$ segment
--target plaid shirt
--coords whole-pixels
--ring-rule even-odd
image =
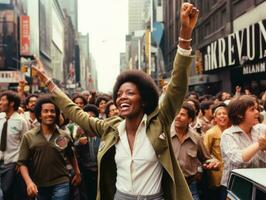
[[[251,138],[238,126],[232,126],[224,131],[221,138],[221,147],[222,155],[224,162],[224,168],[221,183],[221,185],[227,186],[227,183],[229,176],[231,170],[239,168],[253,168],[266,167],[266,151],[259,151],[252,159],[245,163],[242,158],[243,150],[254,143],[258,141],[261,134],[266,134],[266,126],[262,124],[258,124],[253,126],[251,130]]]

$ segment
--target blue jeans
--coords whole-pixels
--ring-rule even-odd
[[[16,199],[22,200],[26,200],[27,198],[25,184],[21,177],[16,171],[16,163],[12,163],[4,164],[3,161],[0,161],[0,180],[1,182],[0,187],[1,185],[0,199],[9,200],[18,200]]]
[[[1,187],[1,176],[0,178],[0,200],[3,200],[3,193]]]
[[[196,181],[192,181],[188,186],[189,186],[190,191],[192,194],[193,200],[200,200],[199,193],[198,192],[197,185]]]
[[[62,183],[57,185],[46,187],[39,187],[38,190],[38,200],[69,200],[69,192],[70,188],[69,183]]]
[[[227,187],[226,187],[222,185],[220,187],[219,196],[219,200],[226,200],[227,196]]]

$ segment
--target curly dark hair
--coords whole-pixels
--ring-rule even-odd
[[[77,93],[73,95],[71,99],[74,103],[77,98],[83,99],[82,100],[84,105],[88,104],[87,103],[87,100],[85,98],[82,94]]]
[[[193,122],[196,116],[196,113],[194,108],[190,103],[184,102],[181,107],[182,108],[186,110],[188,115],[188,117],[192,119]]]
[[[155,83],[151,77],[142,71],[138,70],[127,70],[123,72],[117,77],[116,82],[113,89],[113,99],[116,106],[117,93],[121,85],[127,82],[130,82],[136,85],[140,93],[141,98],[143,103],[144,103],[144,111],[147,115],[148,114],[152,113],[158,105],[159,93],[159,91]]]
[[[17,111],[19,107],[21,102],[20,98],[16,92],[10,90],[6,90],[8,91],[3,92],[0,94],[0,98],[4,97],[5,95],[9,103],[14,102],[14,107],[13,107],[15,111]]]
[[[189,101],[193,102],[195,111],[196,112],[196,116],[198,116],[200,109],[200,104],[198,100],[194,98],[191,98],[191,97],[187,99],[186,98],[185,102],[189,102]]]
[[[55,122],[58,126],[59,125],[60,119],[60,111],[58,107],[52,102],[51,97],[50,95],[45,95],[41,97],[40,97],[36,103],[34,111],[35,113],[35,115],[38,121],[41,123],[41,119],[40,119],[42,107],[43,104],[45,104],[49,103],[54,105],[55,106],[56,118]]]
[[[85,105],[83,109],[85,112],[89,112],[89,111],[94,113],[95,115],[95,117],[99,117],[99,112],[97,106],[93,104],[88,104],[86,105]]]
[[[103,94],[99,95],[96,99],[95,104],[98,108],[100,103],[103,99],[106,103],[107,102],[111,99],[107,96],[108,95]]]
[[[111,100],[107,102],[105,109],[105,114],[108,118],[109,114],[111,105],[115,105],[113,101],[114,100]]]
[[[27,96],[25,100],[24,99],[24,104],[27,105],[28,105],[29,102],[32,97],[36,97],[38,99],[39,96],[36,94],[32,94],[28,96]]]
[[[206,102],[201,102],[200,105],[200,109],[203,115],[205,115],[205,111],[209,109],[210,109],[213,104],[213,102],[211,101],[204,101]]]
[[[256,102],[256,100],[253,96],[247,95],[242,95],[231,100],[228,106],[228,116],[230,120],[233,125],[238,125],[245,120],[244,119],[244,118],[246,110],[252,106],[254,106]]]

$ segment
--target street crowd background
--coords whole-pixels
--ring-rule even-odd
[[[198,199],[219,199],[219,195],[223,186],[221,182],[222,177],[225,172],[224,165],[227,162],[234,162],[230,155],[236,150],[227,146],[233,145],[233,141],[229,141],[230,137],[224,137],[224,140],[221,144],[221,138],[224,133],[232,132],[232,122],[230,122],[228,115],[228,108],[231,102],[237,101],[246,104],[250,102],[243,114],[239,109],[236,114],[242,115],[246,118],[250,118],[244,123],[250,123],[252,128],[251,133],[257,127],[261,126],[263,132],[252,135],[248,144],[256,143],[258,138],[257,134],[265,134],[266,118],[266,92],[261,93],[260,96],[255,96],[249,90],[242,91],[241,87],[237,86],[234,94],[223,91],[214,96],[207,94],[200,96],[195,92],[188,92],[184,102],[191,105],[193,109],[188,116],[191,121],[188,127],[189,131],[198,135],[202,140],[205,146],[201,146],[196,143],[196,153],[192,155],[184,153],[186,158],[181,158],[180,164],[188,184],[195,183],[195,188]],[[100,138],[93,133],[84,132],[78,125],[70,121],[61,113],[58,127],[66,131],[71,139],[78,162],[81,173],[82,182],[77,186],[71,186],[70,199],[76,200],[81,199],[95,199],[97,188],[97,153],[100,143]],[[95,91],[84,91],[70,96],[71,100],[91,116],[101,119],[106,119],[120,114],[113,101],[111,95]],[[20,104],[17,110],[13,111],[17,114],[16,119],[20,121],[24,126],[23,128],[17,127],[17,131],[19,135],[19,141],[15,147],[16,151],[15,153],[19,155],[19,150],[21,138],[27,131],[40,126],[40,122],[37,119],[34,111],[36,103],[44,94],[33,94],[22,92],[19,87],[18,90],[11,93],[19,98]],[[21,196],[13,198],[22,199],[22,195],[26,196],[26,187],[17,170],[14,164],[13,171],[9,186],[12,192],[7,195],[19,194]],[[207,170],[202,167],[205,161],[202,151],[205,151],[220,162],[218,170]],[[6,105],[3,98],[7,97],[6,90],[1,93],[0,109],[1,107],[0,130],[2,131],[5,118],[5,112],[8,112],[7,105],[13,101],[9,99]],[[266,163],[265,151],[262,160],[257,165],[251,162],[237,161],[235,161],[235,168],[242,167],[265,167]],[[1,171],[1,186],[2,190],[6,190],[7,184],[3,179],[4,171]],[[254,114],[250,117],[244,113],[251,107],[254,109]],[[161,92],[160,101],[164,97],[164,93],[168,87],[166,83]],[[240,141],[240,145],[235,147],[240,151],[247,146]],[[73,170],[70,164],[68,164],[69,179],[71,179]],[[196,165],[197,171],[190,174],[192,164]],[[0,199],[3,199],[3,192],[1,191]],[[180,121],[186,125],[187,121]],[[184,107],[188,111],[190,107]],[[233,152],[227,152],[228,148]],[[3,167],[3,161],[1,161],[1,167]],[[46,169],[51,166],[45,166]],[[223,184],[228,181],[224,180]]]
[[[24,93],[23,80],[16,91],[3,91],[0,96],[0,173],[1,185],[0,200],[22,200],[26,199],[53,200],[81,200],[96,199],[96,193],[99,199],[110,199],[110,195],[114,200],[129,199],[183,199],[226,199],[227,191],[227,183],[230,171],[237,168],[266,168],[266,94],[264,90],[258,97],[246,89],[242,90],[240,86],[236,86],[234,95],[222,90],[215,95],[204,94],[200,96],[194,91],[184,94],[187,90],[188,69],[192,61],[191,50],[192,33],[197,21],[199,10],[190,3],[183,3],[180,12],[181,26],[177,51],[173,66],[172,79],[163,86],[159,97],[155,83],[150,76],[139,70],[131,70],[123,72],[118,76],[112,95],[106,94],[96,91],[86,91],[67,94],[60,90],[49,76],[41,70],[43,65],[39,59],[35,58],[38,68],[33,66],[36,71],[38,79],[47,87],[52,96],[41,93]],[[123,191],[134,191],[129,195]],[[151,185],[140,185],[147,182]]]

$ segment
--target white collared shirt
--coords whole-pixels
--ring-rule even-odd
[[[227,182],[229,177],[230,172],[234,169],[241,168],[266,168],[266,151],[259,151],[247,162],[243,161],[243,150],[258,141],[261,135],[265,134],[266,128],[266,124],[258,124],[253,126],[249,137],[238,125],[233,125],[227,129],[222,133],[221,140],[221,145],[220,143],[221,149],[222,157],[224,161],[224,168],[222,177],[221,181],[221,185],[227,186]]]
[[[115,145],[116,149],[115,160],[117,167],[117,173],[116,188],[121,192],[129,194],[138,195],[149,195],[156,194],[161,192],[161,182],[162,178],[163,170],[162,166],[158,160],[155,152],[146,134],[146,129],[147,115],[145,114],[138,128],[136,133],[132,155],[129,145],[125,127],[125,120],[120,123],[118,127],[120,141]]]
[[[39,127],[40,125],[40,124],[37,119],[36,117],[33,121],[30,116],[30,112],[28,111],[25,112],[21,115],[24,117],[28,124],[28,128],[31,129],[35,127]]]
[[[7,132],[7,142],[6,151],[2,152],[1,150],[0,153],[0,160],[4,160],[4,164],[12,163],[13,162],[17,162],[18,158],[21,141],[23,134],[28,130],[28,126],[26,121],[19,113],[15,112],[10,116],[10,117],[8,121]],[[0,116],[0,142],[1,140],[1,135],[4,123],[6,122],[6,117],[5,113],[1,113]]]

